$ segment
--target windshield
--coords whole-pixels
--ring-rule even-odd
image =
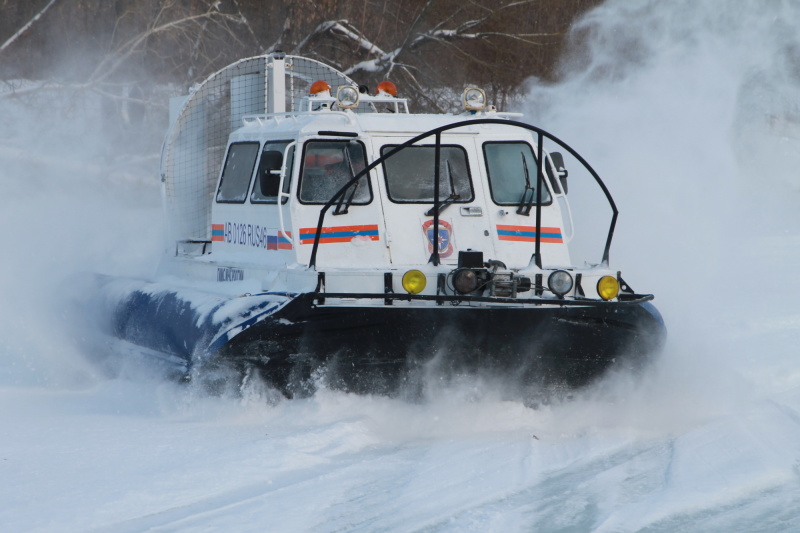
[[[414,145],[405,148],[383,161],[383,168],[390,200],[400,203],[432,203],[434,199],[435,153],[435,146],[419,146]],[[471,202],[474,198],[465,149],[460,146],[444,145],[440,147],[439,183],[439,199],[443,201],[449,198],[456,202]],[[381,150],[383,156],[398,145],[384,145]]]
[[[299,198],[302,203],[325,204],[356,174],[366,167],[366,158],[363,144],[355,141],[311,141],[306,143],[300,180],[299,193]],[[344,194],[348,197],[355,190],[351,204],[364,205],[370,203],[372,199],[372,194],[368,176],[365,176],[354,184],[349,191]]]

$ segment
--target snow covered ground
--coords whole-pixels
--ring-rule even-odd
[[[162,223],[157,184],[127,175],[103,176],[100,161],[110,148],[101,133],[78,114],[58,122],[25,121],[15,106],[0,100],[0,217],[6,241],[0,271],[0,530],[12,532],[131,531],[536,531],[551,532],[800,531],[800,265],[800,126],[794,111],[800,99],[800,8],[793,2],[725,1],[614,1],[602,5],[575,29],[582,43],[565,68],[564,81],[554,86],[533,85],[525,106],[529,118],[565,139],[589,159],[610,186],[621,212],[611,256],[636,290],[653,292],[671,333],[664,355],[640,377],[617,373],[568,400],[534,408],[503,398],[499,385],[476,380],[430,385],[423,402],[322,391],[308,399],[277,402],[255,386],[242,397],[213,397],[194,387],[173,384],[136,367],[110,378],[88,361],[75,338],[91,334],[73,328],[70,312],[57,296],[70,273],[87,270],[146,275],[154,271],[161,246]]]

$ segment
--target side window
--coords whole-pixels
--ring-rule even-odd
[[[363,144],[356,141],[309,141],[305,146],[299,186],[299,198],[302,203],[317,204],[326,204],[349,180],[366,167],[366,158]],[[369,176],[365,176],[352,186],[350,190],[345,192],[345,200],[349,201],[352,193],[351,205],[366,205],[372,201],[372,194]]]
[[[384,173],[387,185],[388,196],[394,203],[433,203],[435,175],[435,146],[413,146],[405,148],[383,161]],[[440,146],[439,193],[441,201],[451,198],[456,202],[469,202],[475,199],[465,150],[459,146]],[[381,150],[383,156],[397,145],[384,145]]]
[[[254,142],[231,143],[226,159],[215,201],[222,203],[242,203],[246,200],[252,174],[259,151],[259,143]]]
[[[488,142],[483,145],[491,194],[494,203],[500,205],[518,205],[530,198],[535,203],[536,199],[537,169],[537,161],[529,144],[524,142]],[[546,186],[541,190],[542,204],[548,204],[552,201],[550,193]]]
[[[292,174],[293,154],[293,147],[287,155],[286,151],[289,141],[265,142],[258,165],[258,168],[254,182],[250,199],[252,203],[277,203],[278,191],[280,184],[280,172],[285,157],[287,158],[286,167],[287,173],[283,188],[288,191]]]

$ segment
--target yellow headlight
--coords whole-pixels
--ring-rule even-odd
[[[619,284],[616,278],[611,276],[602,276],[597,284],[597,291],[601,298],[605,300],[610,300],[616,297],[619,293]]]
[[[417,294],[421,292],[425,289],[427,280],[425,275],[420,270],[410,270],[403,275],[402,282],[403,287],[409,294]]]

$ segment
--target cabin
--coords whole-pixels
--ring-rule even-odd
[[[499,112],[487,104],[483,90],[469,87],[462,96],[463,114],[411,114],[407,99],[397,97],[397,89],[390,81],[379,84],[374,94],[346,79],[306,79],[307,94],[290,96],[291,110],[285,109],[287,64],[310,60],[274,54],[267,57],[265,74],[245,74],[228,79],[232,102],[258,100],[257,89],[270,79],[262,108],[271,112],[247,114],[231,104],[231,129],[209,199],[210,210],[203,238],[178,239],[177,257],[211,266],[202,277],[218,281],[261,280],[260,290],[273,290],[276,283],[286,283],[275,272],[299,272],[309,267],[326,272],[325,289],[336,293],[404,291],[399,280],[411,269],[429,270],[422,275],[436,279],[443,266],[451,270],[465,267],[465,261],[474,267],[506,272],[515,293],[530,290],[531,278],[513,273],[533,269],[539,274],[572,268],[568,244],[573,233],[562,154],[541,148],[542,131],[513,122],[518,114]],[[473,289],[459,292],[453,284],[426,281],[421,294],[474,293],[486,280],[474,279],[458,285]],[[386,274],[393,275],[392,287],[387,287]],[[539,280],[538,293],[547,289]]]

